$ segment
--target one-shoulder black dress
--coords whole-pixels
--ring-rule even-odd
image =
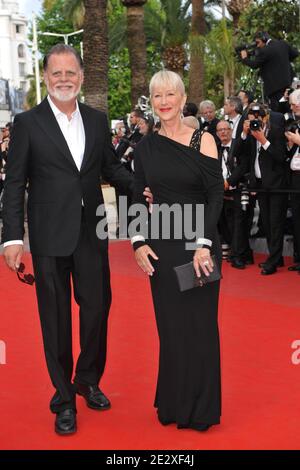
[[[219,281],[183,292],[179,291],[174,267],[192,261],[195,250],[187,250],[185,237],[180,240],[173,238],[171,233],[170,239],[146,239],[145,243],[149,244],[159,258],[157,262],[150,259],[156,271],[150,279],[160,345],[159,368],[155,402],[159,420],[163,424],[177,423],[178,428],[197,428],[198,424],[219,424],[221,409],[219,339],[217,316],[218,311]],[[200,131],[195,131],[189,147],[156,133],[145,137],[137,147],[135,153],[135,191],[134,202],[145,203],[143,193],[145,186],[149,186],[153,194],[155,204],[191,204],[194,208],[196,204],[204,204],[204,241],[212,243],[211,251],[221,265],[221,254],[217,231],[217,224],[223,201],[223,180],[219,160],[204,155],[199,152]]]

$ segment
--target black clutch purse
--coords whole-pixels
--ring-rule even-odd
[[[201,275],[202,277],[198,278],[194,269],[193,262],[190,262],[186,264],[174,267],[177,278],[179,289],[181,292],[197,287],[201,287],[209,283],[220,280],[222,277],[218,264],[214,255],[213,254],[212,259],[214,264],[213,269],[209,276],[206,276],[200,267]]]

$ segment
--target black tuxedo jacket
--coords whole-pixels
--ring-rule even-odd
[[[136,128],[130,136],[121,139],[116,151],[117,156],[121,159],[126,151],[131,144],[133,148],[134,149],[137,143],[142,139],[143,135],[140,133],[139,128]]]
[[[271,112],[270,119],[270,128],[266,138],[270,142],[270,146],[265,151],[261,145],[259,156],[259,162],[261,173],[262,188],[269,189],[276,189],[285,188],[287,183],[286,144],[284,133],[284,117],[279,113]],[[255,174],[255,162],[257,150],[257,141],[253,136],[249,135],[245,141],[240,138],[237,143],[237,151],[247,156],[249,160],[250,174],[250,188],[256,188],[257,184]]]
[[[238,183],[245,182],[245,177],[249,170],[249,156],[240,152],[236,152],[235,140],[233,139],[229,150],[227,164],[228,170],[229,168],[230,175],[227,179],[230,186],[234,187],[238,185]],[[218,157],[221,164],[222,164],[222,158],[223,150],[222,146],[218,146]]]
[[[289,87],[292,81],[293,77],[292,67],[291,66],[290,61],[292,61],[297,57],[299,53],[296,49],[292,47],[286,42],[282,40],[272,40],[267,45],[262,48],[257,49],[257,55],[253,58],[248,58],[242,59],[242,62],[252,68],[260,68],[260,74],[264,83],[264,91],[266,96],[270,96],[277,91]]]
[[[209,122],[205,121],[203,122],[201,118],[199,118],[200,130],[205,130],[212,134],[216,140],[216,142],[219,142],[219,139],[217,135],[216,130],[217,125],[220,120],[219,119],[215,117],[212,121]]]
[[[99,240],[96,235],[96,226],[100,219],[96,215],[97,207],[104,202],[100,184],[101,176],[124,192],[131,193],[133,184],[132,178],[115,155],[112,144],[106,115],[79,102],[79,107],[85,130],[85,150],[81,168],[79,172],[47,99],[40,104],[31,110],[16,116],[13,128],[9,151],[5,184],[3,216],[4,228],[3,241],[23,239],[24,231],[24,192],[27,181],[29,182],[28,209],[28,223],[31,252],[36,255],[49,256],[68,256],[74,251],[79,238],[82,212],[82,200],[84,204],[85,217],[90,237],[98,248],[105,246],[108,242]]]

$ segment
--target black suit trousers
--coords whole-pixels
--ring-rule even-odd
[[[107,328],[108,315],[111,301],[110,277],[107,246],[104,242],[103,248],[95,251],[95,244],[90,240],[86,226],[83,210],[80,234],[77,246],[73,254],[65,257],[32,256],[36,283],[36,287],[39,311],[47,366],[52,383],[56,391],[50,403],[50,409],[54,413],[70,408],[76,409],[75,392],[72,384],[73,368],[72,338],[71,301],[71,280],[72,280],[75,299],[80,308],[80,346],[81,350],[76,367],[74,381],[85,384],[98,384],[104,370],[106,360]]]
[[[269,256],[266,262],[268,266],[272,267],[277,265],[279,263],[282,256],[284,231],[287,207],[287,194],[278,192],[274,188],[273,192],[258,192],[257,197],[258,200],[263,228],[266,235],[269,253]],[[259,181],[256,186],[258,188],[262,187]]]
[[[241,202],[241,191],[233,191],[234,205],[233,221],[232,232],[231,256],[237,258],[241,258],[249,256],[251,253],[249,242],[249,214],[252,210],[252,199],[249,195],[249,203],[246,207],[246,210],[243,210]]]
[[[294,241],[294,252],[296,251],[299,256],[300,244],[300,192],[294,193],[292,192],[290,196],[292,212],[293,223]],[[292,189],[300,191],[300,171],[292,171],[291,182],[291,187]]]

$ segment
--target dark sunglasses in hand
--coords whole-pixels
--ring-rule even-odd
[[[35,281],[35,279],[33,275],[31,274],[26,274],[24,273],[25,269],[25,267],[24,263],[20,263],[20,265],[17,271],[17,275],[19,280],[24,283],[31,285],[33,285]]]

